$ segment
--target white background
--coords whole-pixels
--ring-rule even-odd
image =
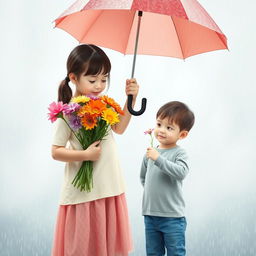
[[[202,4],[227,36],[230,51],[218,51],[191,57],[185,61],[166,57],[138,56],[135,75],[140,85],[140,97],[148,97],[148,106],[145,115],[133,118],[125,134],[116,136],[127,185],[127,197],[134,241],[134,256],[145,256],[143,218],[141,214],[142,189],[139,180],[139,175],[141,160],[150,141],[142,132],[154,126],[156,110],[163,104],[171,100],[185,101],[195,113],[196,122],[188,138],[180,143],[189,152],[191,172],[184,181],[184,189],[187,206],[187,248],[189,256],[255,256],[256,250],[254,239],[256,232],[255,166],[256,96],[255,62],[256,52],[255,15],[256,5],[253,0],[240,1],[236,0],[217,1],[201,0]],[[1,0],[0,5],[1,38],[0,42],[1,100],[0,152],[1,156],[0,171],[0,255],[7,256],[33,256],[50,254],[64,164],[53,160],[50,155],[52,125],[47,119],[47,106],[56,99],[58,83],[66,76],[65,64],[68,54],[79,43],[69,35],[60,29],[54,29],[53,21],[64,10],[72,4],[71,0],[41,1],[23,0],[5,1]],[[126,96],[124,92],[125,79],[130,77],[132,58],[110,50],[105,49],[112,62],[111,84],[109,95],[124,105]]]

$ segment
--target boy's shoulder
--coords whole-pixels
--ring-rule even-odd
[[[168,158],[168,157],[172,158],[181,157],[187,158],[187,154],[186,150],[182,147],[181,146],[177,146],[174,148],[170,149],[163,152],[161,153],[164,155]]]
[[[163,150],[161,149],[155,148],[161,152],[162,151],[170,154],[177,153],[182,153],[184,152],[185,154],[186,150],[184,148],[178,145],[174,147],[171,147],[173,148]]]

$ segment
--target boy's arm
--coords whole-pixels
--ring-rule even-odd
[[[188,173],[189,169],[187,163],[187,153],[186,155],[185,151],[180,151],[177,155],[174,162],[167,159],[160,155],[158,157],[154,162],[155,165],[159,167],[162,171],[173,178],[177,180],[183,180],[186,176]]]
[[[144,156],[141,167],[140,176],[141,183],[144,187],[146,172],[147,172],[147,168],[148,158],[147,160],[146,156]]]

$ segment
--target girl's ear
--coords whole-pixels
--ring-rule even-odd
[[[184,130],[180,132],[180,134],[179,139],[183,139],[187,137],[188,133],[188,131]]]
[[[70,73],[69,76],[70,81],[74,84],[76,84],[77,80],[77,78],[75,74],[74,73]]]

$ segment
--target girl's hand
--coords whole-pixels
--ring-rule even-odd
[[[126,82],[126,95],[133,95],[135,99],[138,94],[139,88],[139,86],[135,78],[131,78],[133,79],[127,79]]]
[[[101,148],[99,144],[100,142],[101,141],[97,141],[93,143],[85,150],[86,154],[86,158],[85,160],[95,161],[99,159],[100,157],[101,152]]]
[[[159,154],[159,152],[155,149],[151,147],[148,147],[147,150],[146,154],[147,158],[149,158],[153,160],[154,161],[158,158]]]

